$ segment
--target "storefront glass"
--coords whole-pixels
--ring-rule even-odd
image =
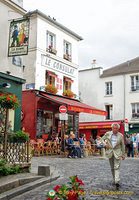
[[[70,133],[70,131],[73,131],[73,115],[68,115],[68,119],[69,120],[65,121],[65,128],[66,130],[65,131],[68,136]]]

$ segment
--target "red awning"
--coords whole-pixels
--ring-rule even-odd
[[[69,78],[65,77],[63,78],[68,82],[74,83],[73,82],[73,80]]]
[[[107,121],[103,122],[93,122],[83,123],[79,123],[79,129],[92,129],[95,128],[93,129],[102,128],[111,128],[111,125],[114,123],[118,123],[119,125],[123,122],[121,121]]]
[[[53,77],[57,77],[57,75],[55,73],[51,72],[48,71],[48,75]]]
[[[59,104],[63,104],[67,105],[67,110],[77,112],[81,112],[93,114],[99,115],[103,115],[106,116],[107,114],[107,112],[102,110],[100,110],[91,106],[88,105],[76,100],[73,100],[62,97],[52,95],[43,93],[41,92],[40,94],[44,97]]]

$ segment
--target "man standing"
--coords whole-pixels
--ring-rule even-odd
[[[103,145],[106,149],[106,155],[109,159],[110,164],[111,168],[111,170],[113,178],[113,185],[115,184],[118,188],[120,185],[120,164],[121,156],[123,161],[125,158],[125,147],[124,143],[123,136],[119,131],[120,125],[116,123],[113,123],[112,126],[112,131],[108,132],[103,136],[101,141]]]

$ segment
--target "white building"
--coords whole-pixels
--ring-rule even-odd
[[[37,10],[25,14],[30,18],[30,30],[29,47],[29,51],[28,55],[24,60],[24,72],[23,76],[26,80],[26,85],[24,89],[30,88],[30,86],[36,89],[43,89],[46,84],[51,84],[55,85],[58,89],[58,94],[62,96],[63,90],[71,90],[78,97],[78,50],[77,46],[79,41],[83,39],[82,38],[64,26],[60,24],[54,19]]]
[[[24,85],[23,89],[43,89],[46,84],[51,84],[55,85],[59,89],[57,94],[62,95],[64,90],[71,90],[76,96],[78,99],[78,41],[82,40],[82,37],[81,37],[67,28],[56,21],[56,19],[52,18],[37,10],[28,13],[20,6],[24,5],[22,0],[11,1],[9,0],[0,1],[0,14],[1,34],[0,32],[1,40],[0,68],[1,72],[5,73],[8,71],[12,75],[26,79],[26,85]],[[26,18],[28,17],[30,21],[29,36],[29,40],[28,55],[20,56],[16,56],[16,59],[20,58],[21,66],[13,65],[13,57],[8,57],[9,28],[12,20],[22,19],[23,17]]]
[[[19,19],[23,17],[23,16],[26,12],[23,8],[13,2],[9,0],[0,0],[0,37],[1,38],[0,43],[1,52],[0,55],[0,72],[6,73],[7,71],[11,73],[11,75],[15,75],[14,76],[23,78],[22,68],[15,65],[13,65],[12,60],[13,59],[12,57],[8,57],[8,50],[9,36],[9,32],[10,22],[14,19]]]
[[[107,117],[101,116],[97,116],[85,114],[80,114],[80,122],[115,121],[123,120],[128,119],[129,127],[129,132],[139,132],[139,56],[137,58],[108,69],[102,72],[102,68],[98,67],[94,65],[92,68],[88,69],[80,70],[79,73],[79,90],[81,94],[81,100],[90,105],[94,105],[94,106],[107,111],[108,114]]]

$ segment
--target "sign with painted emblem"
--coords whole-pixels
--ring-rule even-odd
[[[24,19],[16,21],[14,20],[10,23],[9,38],[8,55],[9,57],[12,56],[26,55],[28,54],[28,50],[29,34],[29,19]]]

